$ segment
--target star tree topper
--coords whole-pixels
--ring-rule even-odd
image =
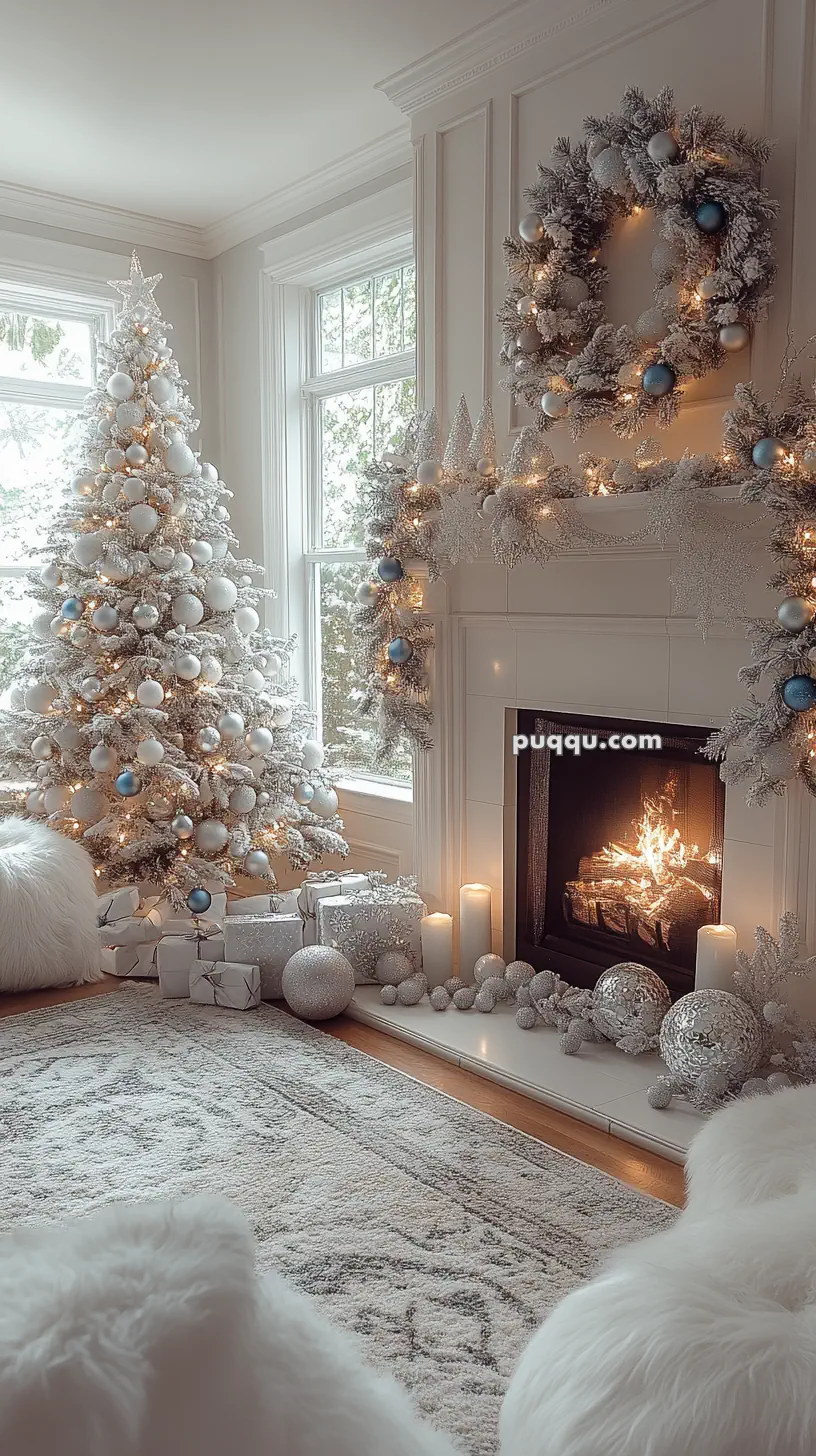
[[[122,295],[122,311],[133,312],[137,307],[144,308],[147,316],[154,319],[161,318],[161,311],[153,296],[154,289],[162,279],[162,273],[148,277],[144,277],[138,256],[134,250],[131,257],[130,276],[127,280],[108,280],[108,285]]]

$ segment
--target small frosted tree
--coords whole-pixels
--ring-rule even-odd
[[[111,340],[100,348],[99,382],[86,401],[77,469],[43,551],[46,563],[29,580],[41,609],[32,622],[32,639],[16,671],[10,709],[0,714],[0,771],[27,784],[20,807],[87,845],[107,883],[159,882],[176,898],[207,880],[229,883],[236,869],[274,883],[272,861],[283,856],[299,868],[326,854],[346,853],[334,790],[322,769],[323,749],[313,736],[313,719],[287,672],[293,641],[283,642],[261,628],[257,605],[269,592],[251,583],[261,568],[239,557],[226,503],[231,495],[212,464],[199,462],[186,440],[198,426],[153,293],[161,275],[145,278],[134,253],[128,280],[112,283],[124,300]]]

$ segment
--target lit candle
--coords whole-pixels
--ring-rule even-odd
[[[703,925],[698,931],[695,976],[695,989],[717,989],[733,991],[733,977],[737,944],[736,928],[726,924]]]
[[[461,885],[459,907],[460,912],[459,927],[459,975],[464,982],[472,983],[475,962],[483,955],[492,951],[491,901],[491,891],[489,886],[477,883]]]
[[[441,985],[453,974],[453,921],[450,915],[439,912],[422,917],[420,929],[423,971],[431,988]]]

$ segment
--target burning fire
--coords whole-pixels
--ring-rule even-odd
[[[674,814],[674,784],[670,781],[657,797],[644,799],[642,818],[633,822],[636,844],[632,850],[614,841],[603,848],[599,857],[607,863],[616,876],[636,880],[642,890],[669,884],[679,875],[683,875],[690,860],[700,860],[700,850],[696,844],[686,845],[682,840],[679,829],[671,824]]]

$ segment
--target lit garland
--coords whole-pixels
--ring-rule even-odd
[[[539,166],[539,179],[526,193],[532,211],[520,221],[519,235],[504,242],[512,284],[499,316],[503,331],[502,361],[509,369],[503,382],[516,399],[538,409],[541,429],[568,416],[575,438],[596,422],[607,422],[622,438],[631,438],[653,422],[666,427],[676,415],[684,384],[720,366],[727,354],[747,347],[754,322],[764,314],[774,273],[772,226],[778,206],[757,183],[758,170],[771,153],[769,143],[728,128],[722,118],[694,108],[679,118],[668,88],[651,101],[633,87],[625,93],[620,114],[585,120],[585,139],[574,145],[563,137],[554,145],[550,166]],[[602,292],[608,276],[599,255],[615,224],[637,217],[652,208],[660,218],[661,237],[651,257],[656,277],[655,304],[640,315],[634,327],[614,328],[606,322]]]

